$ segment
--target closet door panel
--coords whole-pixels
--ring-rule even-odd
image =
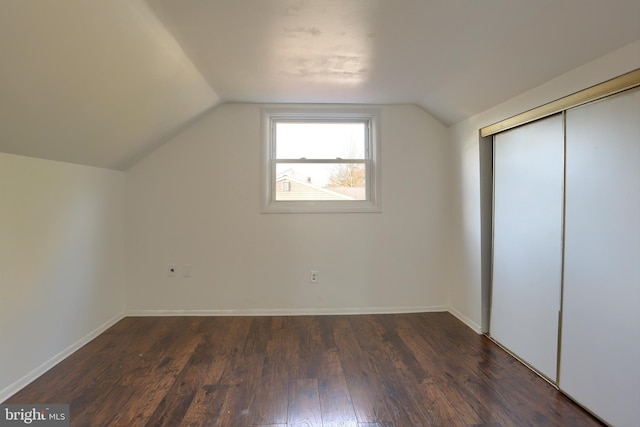
[[[640,426],[640,91],[635,91],[569,110],[567,116],[565,264],[560,382],[561,389],[605,420],[615,426]]]
[[[563,123],[561,114],[498,134],[494,138],[494,222],[493,269],[490,333],[493,338],[551,380],[556,381],[558,332],[561,286],[562,252],[563,160]]]

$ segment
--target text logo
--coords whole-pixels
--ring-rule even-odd
[[[69,405],[65,404],[2,404],[0,407],[0,427],[19,426],[59,427],[69,427]]]

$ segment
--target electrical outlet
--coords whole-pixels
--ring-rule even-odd
[[[177,273],[177,268],[175,264],[169,264],[167,270],[168,277],[176,277]]]
[[[310,273],[310,283],[312,283],[314,284],[318,282],[318,276],[319,272],[314,270],[313,269]]]

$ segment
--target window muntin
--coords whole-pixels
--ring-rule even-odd
[[[264,111],[265,137],[263,188],[263,212],[379,212],[379,169],[376,113],[371,111],[345,111],[325,110],[312,112],[297,109],[293,110]]]

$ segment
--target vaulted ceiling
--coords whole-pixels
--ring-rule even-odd
[[[224,102],[313,103],[410,103],[418,105],[449,126],[561,74],[623,46],[640,39],[640,0],[480,0],[146,0],[87,1],[83,0],[0,0],[0,151],[124,170],[209,110]]]

